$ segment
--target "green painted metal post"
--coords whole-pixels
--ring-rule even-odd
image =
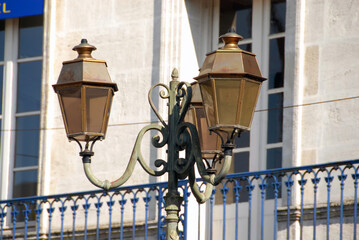
[[[167,161],[168,181],[168,192],[165,197],[165,209],[167,214],[166,219],[167,228],[166,235],[166,240],[175,240],[179,239],[178,229],[179,215],[181,204],[183,199],[178,192],[178,179],[177,174],[174,169],[175,163],[179,156],[179,150],[176,143],[177,133],[177,129],[179,118],[179,112],[180,106],[177,100],[177,87],[179,83],[178,78],[178,72],[175,68],[172,73],[172,81],[170,82],[169,101],[168,122],[169,132],[168,147],[167,151],[168,157]]]

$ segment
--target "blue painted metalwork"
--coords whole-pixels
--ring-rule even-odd
[[[111,194],[110,196],[110,200],[106,202],[106,203],[109,208],[108,210],[109,214],[109,226],[108,235],[108,239],[111,240],[111,236],[112,222],[112,210],[114,203],[115,205],[115,200],[114,202]],[[98,235],[97,239],[100,239],[98,233],[97,237]],[[97,231],[99,234],[99,230],[97,227]]]
[[[235,196],[235,202],[236,206],[235,211],[235,215],[238,216],[239,206],[239,196],[240,196],[239,192],[241,191],[242,187],[238,185],[239,183],[240,182],[236,180],[235,183],[235,187],[234,185],[233,189]],[[236,218],[235,225],[235,240],[238,240],[238,229],[239,223],[238,218]]]
[[[96,239],[99,239],[99,230],[100,214],[100,210],[102,206],[103,203],[101,202],[100,201],[101,198],[99,197],[97,197],[97,203],[94,204],[96,209],[96,227],[97,225],[96,230]],[[109,212],[111,212],[111,206],[109,208]],[[111,226],[111,222],[110,220],[109,226]],[[111,217],[111,213],[109,214]]]
[[[264,238],[264,201],[266,192],[267,184],[263,183],[262,183],[260,185],[259,183],[259,188],[261,191],[261,240],[265,239]],[[262,179],[262,182],[265,180],[263,179]]]
[[[123,238],[123,233],[124,227],[123,228],[124,219],[123,221],[124,215],[124,205],[125,205],[127,201],[128,200],[124,199],[124,195],[120,195],[122,196],[122,198],[119,202],[121,206],[121,229],[120,233],[121,231],[120,239],[122,240]]]
[[[248,196],[248,206],[249,204],[248,209],[248,240],[252,239],[251,238],[251,219],[252,213],[251,215],[252,207],[252,193],[254,189],[255,186],[250,183],[249,182],[247,186]]]
[[[341,170],[341,175],[338,176],[339,181],[340,179],[341,193],[340,210],[340,240],[344,239],[343,238],[343,210],[344,190],[344,183],[348,175],[344,174],[344,170]]]
[[[147,239],[148,235],[148,221],[149,207],[149,203],[151,199],[151,197],[147,191],[146,193],[146,197],[143,197],[143,201],[145,202],[145,215],[146,213],[145,218],[145,239]]]
[[[315,174],[315,177],[311,179],[311,180],[314,185],[314,200],[313,223],[313,240],[317,239],[316,238],[316,234],[317,216],[317,199],[318,183],[320,182],[320,178],[317,177],[318,173],[317,171]]]
[[[357,238],[357,205],[358,189],[358,180],[359,176],[358,171],[358,167],[353,175],[352,173],[352,177],[354,180],[354,187],[355,191],[354,198],[354,240],[358,239]]]
[[[179,190],[184,198],[180,220],[181,228],[180,239],[197,239],[201,234],[188,231],[188,224],[195,224],[201,229],[209,227],[204,231],[208,239],[250,239],[254,235],[263,239],[293,239],[292,232],[296,232],[301,239],[312,234],[311,239],[332,239],[344,239],[344,232],[352,239],[357,239],[357,205],[359,173],[359,160],[347,161],[299,167],[277,169],[228,175],[212,194],[209,201],[208,213],[203,215],[199,208],[199,204],[188,204],[194,200],[187,181],[180,181]],[[90,191],[74,193],[22,198],[0,201],[0,239],[29,239],[58,238],[63,239],[94,238],[98,239],[125,238],[141,238],[148,239],[156,236],[160,240],[166,238],[163,231],[164,221],[164,196],[167,190],[167,183],[153,183],[133,186],[123,187],[108,191]],[[322,233],[316,229],[320,224],[326,224],[326,232]],[[251,225],[258,225],[260,221],[261,226],[255,229],[256,233],[252,232]],[[200,219],[195,219],[190,215],[197,211]],[[258,209],[260,215],[252,213],[252,209]],[[302,228],[310,224],[313,228]],[[320,195],[328,197],[320,199]],[[125,204],[130,201],[132,205]],[[268,216],[270,210],[272,215]]]
[[[137,195],[135,191],[134,196],[135,197],[131,198],[131,202],[133,205],[133,214],[132,229],[132,239],[135,240],[135,233],[136,217],[136,203],[138,202],[139,198],[135,196]]]
[[[334,177],[329,175],[332,173],[330,171],[326,173],[328,173],[328,177],[325,178],[326,184],[327,182],[327,218],[326,222],[327,226],[327,240],[329,240],[330,232],[330,201],[331,203],[330,199],[331,185],[332,180],[333,182]]]
[[[277,238],[277,213],[278,203],[278,199],[279,189],[281,184],[275,176],[274,177],[275,182],[273,184],[275,200],[274,211],[274,240],[278,239]]]
[[[212,192],[212,194],[209,200],[210,200],[210,227],[209,231],[210,235],[210,240],[213,240],[213,212],[214,200],[214,196],[216,192],[216,189],[213,189]]]
[[[290,206],[291,204],[292,187],[294,183],[294,181],[290,179],[288,175],[286,175],[288,179],[289,180],[285,181],[285,184],[287,188],[287,206]],[[288,237],[290,236],[289,232],[290,234],[289,228],[290,230],[290,207],[287,207],[287,221],[286,228],[288,229],[287,234],[287,239],[291,239]]]
[[[229,190],[230,189],[226,187],[226,183],[224,183],[223,186],[223,188],[221,188],[221,192],[223,196],[223,221],[222,228],[223,230],[222,235],[222,239],[225,240],[226,238],[225,234],[226,226],[226,208],[227,194]]]

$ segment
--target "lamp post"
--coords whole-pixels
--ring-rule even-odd
[[[171,74],[172,79],[168,86],[159,82],[151,88],[148,95],[150,104],[161,123],[145,126],[138,134],[127,168],[121,177],[114,181],[102,180],[98,179],[91,170],[91,158],[94,154],[93,147],[96,141],[105,138],[112,98],[118,86],[110,80],[105,61],[92,59],[91,52],[96,48],[83,39],[80,45],[73,47],[79,54],[76,59],[64,62],[57,84],[53,85],[54,89],[58,96],[67,135],[70,141],[75,141],[79,144],[85,173],[89,181],[96,186],[106,190],[120,186],[128,180],[134,169],[137,160],[146,172],[153,176],[160,176],[168,172],[168,191],[165,197],[166,222],[167,224],[166,239],[179,239],[178,228],[180,207],[183,200],[178,191],[178,180],[188,178],[191,191],[199,203],[203,203],[210,197],[213,187],[219,183],[227,174],[231,164],[234,137],[241,132],[249,129],[262,81],[266,80],[261,76],[254,54],[238,49],[238,42],[242,37],[234,33],[227,33],[221,37],[225,44],[223,48],[208,54],[197,78],[199,83],[204,109],[200,110],[202,116],[190,110],[189,115],[197,114],[202,120],[205,112],[209,130],[218,135],[220,140],[220,149],[215,149],[212,153],[216,154],[210,166],[205,164],[204,158],[208,157],[208,152],[204,151],[203,157],[201,153],[201,144],[198,132],[202,133],[201,140],[208,140],[208,132],[197,124],[184,121],[192,99],[192,87],[190,83],[178,81],[178,72],[175,68]],[[157,148],[167,147],[167,160],[155,160],[156,169],[150,168],[144,160],[140,150],[142,139],[145,133],[153,129],[159,133],[152,138],[152,145]],[[168,101],[168,122],[163,119],[153,104],[151,98],[152,90],[157,87],[165,88],[160,93],[160,97]],[[206,182],[205,190],[201,192],[196,181],[195,165],[202,179]],[[215,169],[215,164],[221,160],[221,169]],[[184,150],[184,159],[178,156]],[[85,142],[84,148],[80,142]]]

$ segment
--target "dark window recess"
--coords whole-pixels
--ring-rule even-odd
[[[245,38],[251,38],[252,34],[252,0],[245,0],[241,1],[231,0],[224,0],[220,2],[220,18],[219,35],[227,33],[229,29],[234,28],[236,32]]]
[[[41,88],[42,66],[42,61],[36,61],[32,62],[19,63],[18,66],[17,103],[17,113],[21,112],[38,111],[40,110],[41,96]]]
[[[238,48],[242,48],[240,49],[250,52],[252,51],[252,44],[243,44],[238,46],[240,47]]]
[[[16,131],[15,153],[15,168],[24,167],[37,166],[38,164],[39,139],[40,118],[39,114],[34,116],[18,117],[16,121],[16,126],[17,132]]]
[[[248,131],[244,132],[242,132],[239,136],[235,138],[235,142],[236,148],[245,148],[250,146],[250,132]]]
[[[35,16],[23,17],[19,19],[19,49],[18,58],[24,58],[31,57],[42,56],[43,36],[43,15],[39,15]]]
[[[272,0],[271,3],[271,7],[270,26],[270,34],[285,32],[286,16],[286,1],[284,0]]]
[[[283,122],[283,93],[276,93],[274,94],[270,94],[268,97],[268,113],[267,132],[267,144],[282,142]]]
[[[271,39],[270,42],[270,54],[269,69],[268,89],[280,88],[284,86],[284,52],[285,42],[284,38],[278,38],[276,39]]]
[[[2,113],[2,108],[3,92],[3,66],[0,66],[0,116]],[[1,124],[0,126],[1,128]]]
[[[267,169],[271,169],[282,168],[282,148],[274,148],[270,149],[267,149],[267,163],[266,165]],[[274,199],[275,197],[274,191],[275,189],[273,185],[276,182],[273,177],[267,179],[266,183],[267,183],[266,195],[266,199]],[[280,185],[278,189],[278,198],[281,198],[281,177],[279,176],[274,176],[278,179],[276,179],[280,184]]]
[[[0,61],[3,61],[4,59],[4,54],[5,38],[5,20],[0,20]],[[2,74],[1,77],[2,79]]]

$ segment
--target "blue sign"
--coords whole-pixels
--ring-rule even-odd
[[[43,14],[44,4],[44,0],[0,0],[0,19],[13,18],[21,17],[25,16],[38,15]]]

